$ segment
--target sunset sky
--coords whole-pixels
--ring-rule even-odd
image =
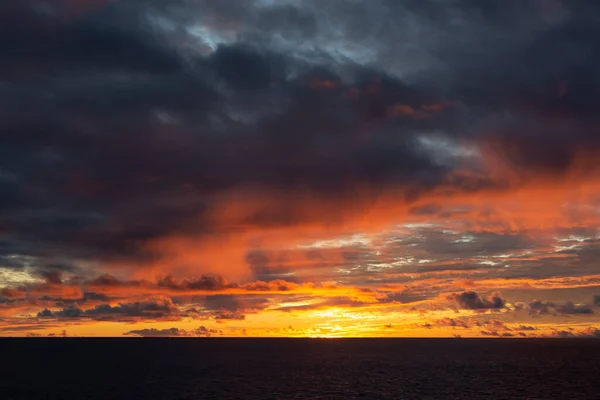
[[[0,0],[0,336],[99,336],[472,337],[600,337],[600,1],[594,0],[54,0]]]

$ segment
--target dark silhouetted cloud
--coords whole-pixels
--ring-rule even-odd
[[[482,297],[474,291],[468,291],[458,294],[449,295],[450,299],[455,300],[460,307],[464,309],[476,310],[485,309],[502,309],[505,305],[505,300],[501,297],[500,293],[495,292],[486,297]]]

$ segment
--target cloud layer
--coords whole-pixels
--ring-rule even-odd
[[[189,336],[196,327],[159,325],[199,320],[231,327],[224,334],[239,335],[404,334],[410,325],[403,322],[433,313],[495,314],[559,325],[571,317],[591,328],[596,322],[600,276],[595,260],[598,253],[598,123],[596,113],[600,83],[596,66],[600,7],[595,1],[530,0],[512,3],[463,0],[450,2],[388,1],[182,1],[73,1],[7,0],[0,7],[0,134],[0,327],[7,333],[88,324],[82,334],[110,332],[118,321],[159,324],[120,331],[143,336]],[[301,327],[292,327],[291,315],[302,317]],[[428,315],[431,321],[450,316]]]

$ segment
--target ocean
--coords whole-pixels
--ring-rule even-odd
[[[201,338],[157,339],[47,339],[0,339],[0,399],[103,399],[250,399],[254,400],[283,399],[438,399],[600,399],[600,340],[570,339],[249,339]]]

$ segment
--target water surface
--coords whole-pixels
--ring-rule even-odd
[[[353,339],[331,340],[307,339],[204,339],[0,339],[0,399],[257,399],[451,399],[600,399],[600,340],[538,339],[515,340],[477,339]]]

